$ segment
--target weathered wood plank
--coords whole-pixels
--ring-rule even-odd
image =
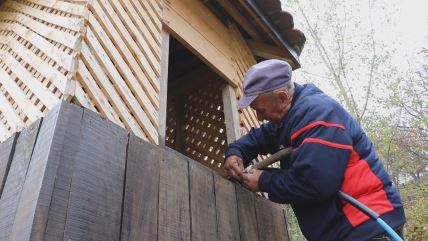
[[[188,163],[187,159],[180,158],[177,153],[170,150],[164,152],[164,157],[160,165],[160,175],[159,198],[159,213],[158,240],[169,241],[186,241],[190,240],[190,215],[189,204]]]
[[[43,120],[34,149],[30,164],[27,173],[17,211],[10,237],[11,240],[44,240],[43,237],[48,217],[49,208],[52,200],[52,195],[59,165],[61,157],[60,156],[66,131],[74,133],[75,129],[69,129],[68,123],[81,119],[81,113],[79,117],[78,111],[82,108],[62,102],[50,111]]]
[[[36,232],[40,235],[44,233],[43,241],[52,241],[63,240],[65,224],[66,220],[70,194],[70,188],[72,180],[72,175],[74,167],[75,156],[80,142],[81,128],[83,109],[79,107],[66,103],[62,103],[69,110],[65,113],[61,113],[65,116],[58,116],[59,121],[66,122],[62,125],[57,125],[57,129],[54,137],[54,141],[49,158],[49,162],[59,162],[52,191],[50,189],[48,193],[52,193],[52,197],[50,203],[45,203],[44,206],[49,206],[48,217],[39,215],[38,220],[44,220],[43,224],[35,226],[41,228]],[[40,238],[42,236],[34,236]]]
[[[254,203],[254,194],[241,186],[236,186],[236,190],[238,209],[238,213],[240,232],[241,240],[252,241],[258,241],[258,230],[256,218],[256,213]]]
[[[213,172],[195,161],[190,161],[189,165],[190,187],[191,227],[191,240],[218,240],[217,234],[216,209],[214,187],[213,176]]]
[[[19,134],[14,134],[14,135],[7,139],[7,140],[0,144],[0,197],[1,199],[3,189],[7,178],[10,166],[14,152],[17,138]]]
[[[64,233],[64,240],[111,241],[120,239],[120,229],[123,190],[124,182],[125,166],[127,139],[127,131],[109,121],[101,118],[96,114],[90,111],[84,110],[81,130],[80,143],[75,157],[68,208]]]
[[[218,236],[218,241],[239,241],[240,239],[239,227],[237,205],[237,199],[235,189],[235,185],[231,182],[217,175],[214,176],[215,188],[217,216]]]
[[[255,203],[257,219],[259,238],[260,241],[269,241],[273,240],[284,241],[288,241],[287,226],[284,217],[283,211],[280,205],[274,203],[264,198],[258,197],[255,199]]]
[[[158,147],[150,144],[134,135],[130,135],[129,142],[126,169],[126,179],[124,204],[121,241],[132,241],[137,240],[142,241],[146,240],[148,241],[157,240],[158,235],[157,231],[159,198],[158,200],[159,187],[160,163],[163,158],[163,151]]]
[[[34,144],[36,140],[41,121],[39,120],[20,133],[16,143],[15,152],[11,163],[10,168],[0,200],[0,240],[10,240],[15,218],[19,210],[19,200],[22,199],[24,183],[25,183],[28,167],[32,156]]]

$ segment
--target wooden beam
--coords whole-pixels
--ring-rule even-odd
[[[161,65],[160,87],[159,102],[159,128],[158,132],[159,140],[159,145],[165,145],[166,130],[167,120],[167,112],[168,80],[169,58],[169,46],[170,38],[168,33],[162,30],[161,35],[161,61],[160,59]]]
[[[251,23],[247,20],[229,0],[217,0],[217,1],[220,5],[237,23],[254,39],[258,41],[262,41],[262,38]]]
[[[227,142],[229,144],[236,140],[240,137],[239,114],[237,109],[237,105],[236,96],[234,89],[229,85],[225,85],[222,90],[223,99],[223,103],[225,123],[226,128]]]
[[[236,64],[234,60],[236,54],[230,46],[230,31],[211,13],[209,9],[200,2],[196,0],[186,1],[178,0],[167,1],[163,9],[163,22],[164,26],[178,41],[184,45],[209,66],[232,86],[236,87],[239,80]]]
[[[252,51],[255,56],[261,57],[267,59],[280,59],[285,61],[289,63],[290,65],[294,65],[293,61],[292,60],[288,58],[288,54],[282,49],[276,46],[271,45],[264,43],[251,40],[247,39],[247,43],[249,47]]]

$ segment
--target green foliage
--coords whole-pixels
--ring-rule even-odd
[[[286,209],[288,225],[290,237],[291,241],[304,241],[306,240],[301,231],[297,220],[292,209],[290,205],[284,205],[285,211]]]
[[[424,175],[420,180],[408,182],[399,189],[404,202],[407,219],[407,223],[405,227],[405,236],[407,240],[412,241],[417,241],[428,240],[428,179],[428,175]]]

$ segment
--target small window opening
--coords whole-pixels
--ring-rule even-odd
[[[222,91],[225,81],[196,56],[176,40],[170,36],[170,45],[168,79],[167,116],[166,136],[165,138],[167,146],[215,170],[221,174],[225,174],[223,169],[222,164],[227,143],[226,131],[223,109],[223,102]]]

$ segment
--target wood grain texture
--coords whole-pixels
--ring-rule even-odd
[[[255,203],[257,219],[257,223],[259,236],[259,240],[262,241],[278,240],[279,241],[288,241],[287,225],[285,221],[282,207],[278,204],[272,202],[264,198],[260,197],[255,197]]]
[[[189,165],[190,187],[190,199],[191,221],[191,240],[218,240],[217,233],[216,210],[213,176],[213,172],[195,161],[190,161]]]
[[[239,241],[240,239],[237,204],[237,199],[235,189],[235,185],[231,182],[217,175],[214,176],[215,187],[217,219],[218,233],[218,240],[223,241]]]
[[[256,213],[254,203],[254,199],[255,197],[253,193],[241,186],[236,186],[236,190],[238,209],[238,213],[240,232],[241,240],[252,241],[259,241],[258,234],[258,230],[256,217]]]
[[[34,143],[36,142],[37,134],[38,133],[41,121],[39,120],[23,131],[20,134],[17,140],[15,151],[7,177],[1,198],[0,199],[0,240],[9,240],[12,232],[17,214],[20,211],[19,202],[23,197],[23,191],[28,169],[33,152]]]
[[[2,194],[2,193],[6,180],[14,152],[14,149],[16,144],[16,140],[19,134],[15,134],[9,138],[0,145],[0,199]]]
[[[80,143],[81,127],[83,112],[82,108],[67,103],[63,103],[66,110],[62,114],[58,116],[58,120],[64,123],[60,125],[57,124],[56,131],[51,149],[51,153],[49,157],[49,162],[53,163],[58,163],[58,165],[55,177],[52,176],[48,179],[55,178],[52,191],[52,195],[50,203],[46,203],[41,206],[49,206],[48,215],[43,217],[39,216],[39,220],[44,220],[37,233],[39,234],[38,238],[40,238],[44,235],[43,241],[50,241],[63,240],[65,224],[70,195],[70,188],[72,180],[72,175],[74,167],[74,163],[77,150]]]
[[[81,129],[80,142],[75,158],[74,163],[67,215],[65,225],[64,236],[64,240],[111,241],[120,239],[120,235],[122,200],[125,170],[126,148],[128,139],[126,130],[123,129],[109,121],[101,118],[93,112],[84,110]]]
[[[79,116],[77,111],[81,111],[81,108],[62,101],[43,119],[28,170],[19,203],[18,208],[10,238],[12,240],[43,240],[45,228],[47,224],[49,208],[52,200],[52,194],[54,190],[55,180],[61,180],[60,176],[57,179],[57,172],[60,161],[60,155],[66,131],[74,131],[69,129],[68,123],[74,121],[73,114],[77,114],[77,121],[81,120],[81,115]]]
[[[130,241],[137,240],[142,241],[146,240],[148,241],[157,240],[158,234],[157,232],[159,196],[158,198],[159,188],[160,162],[163,160],[163,151],[158,147],[150,144],[134,135],[130,135],[129,142],[127,160],[125,193],[124,202],[123,217],[121,239],[123,241]]]
[[[159,222],[158,231],[159,233],[158,240],[169,241],[186,241],[190,240],[190,212],[189,199],[188,160],[180,157],[176,151],[168,150],[164,152],[164,157],[160,165],[160,175],[159,198]]]

